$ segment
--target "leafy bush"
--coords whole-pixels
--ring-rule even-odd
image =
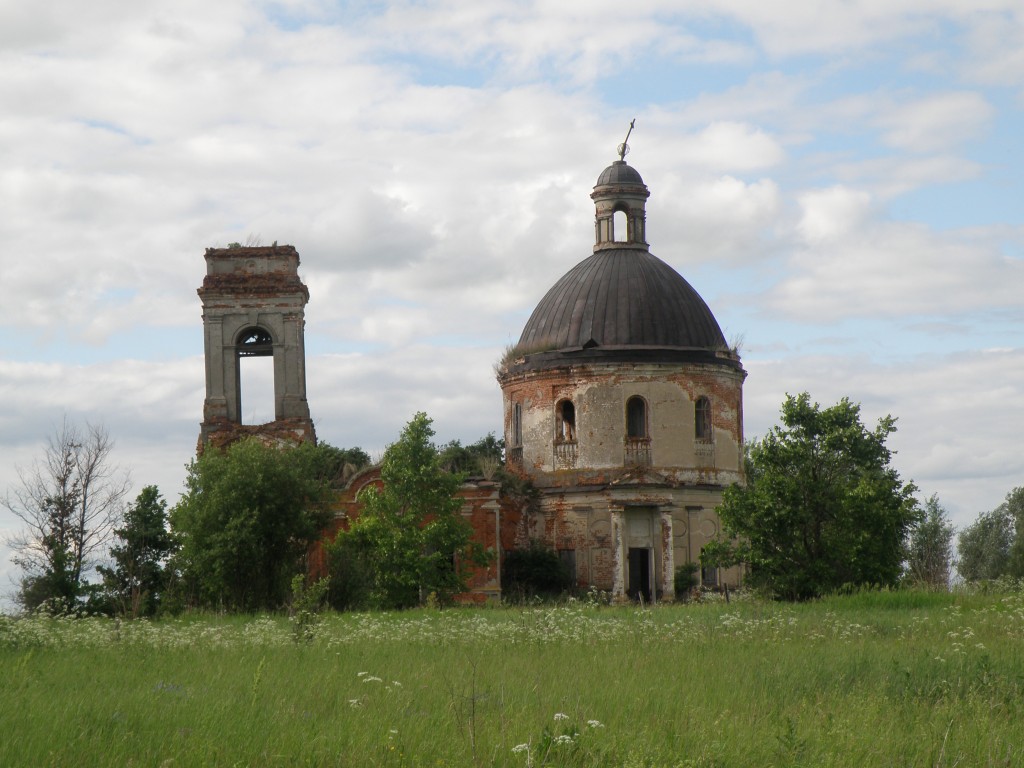
[[[688,594],[698,583],[698,577],[699,565],[694,562],[689,562],[677,567],[674,574],[674,589],[677,597],[682,597]]]
[[[339,611],[363,609],[370,606],[371,577],[364,553],[343,536],[339,536],[333,542],[326,544],[325,548],[328,560],[329,584],[327,595],[328,604],[334,609]]]
[[[291,585],[292,599],[289,611],[289,619],[292,625],[293,641],[297,644],[303,642],[309,644],[315,639],[316,629],[321,620],[320,612],[324,603],[329,584],[328,578],[322,578],[312,583],[307,586],[305,577],[300,573],[293,577]]]
[[[536,597],[555,597],[569,590],[573,585],[572,574],[559,557],[557,552],[538,541],[532,541],[527,549],[510,551],[506,554],[502,571],[502,588],[505,595],[514,601]]]

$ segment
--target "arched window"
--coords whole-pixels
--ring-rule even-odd
[[[555,442],[577,442],[575,407],[571,400],[565,399],[558,402],[555,409]]]
[[[615,242],[626,242],[629,240],[628,225],[628,217],[625,210],[616,210],[613,214],[612,227],[613,225],[613,238]]]
[[[626,405],[626,417],[627,437],[631,439],[644,439],[648,437],[648,426],[647,405],[645,400],[638,396],[633,396],[628,399]]]
[[[695,439],[702,442],[710,442],[713,436],[712,425],[712,415],[711,402],[709,398],[705,396],[700,396],[695,403]]]
[[[272,338],[268,331],[262,328],[254,327],[246,330],[240,334],[237,346],[239,356],[273,356]]]

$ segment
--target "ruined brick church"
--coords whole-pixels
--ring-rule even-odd
[[[540,300],[516,344],[497,366],[503,401],[507,469],[528,478],[539,491],[539,502],[528,510],[501,495],[497,482],[472,477],[463,485],[464,515],[473,526],[475,538],[498,554],[492,565],[473,575],[473,598],[500,598],[502,554],[536,540],[557,551],[580,585],[610,591],[616,599],[671,600],[676,567],[698,562],[702,547],[719,534],[718,507],[724,488],[742,479],[742,385],[746,373],[706,303],[682,276],[651,253],[646,238],[646,202],[650,194],[639,173],[625,162],[626,145],[620,146],[620,157],[601,173],[591,194],[596,209],[594,253],[569,270]],[[279,440],[316,440],[306,398],[303,329],[308,292],[297,274],[299,258],[294,247],[277,246],[206,250],[207,274],[199,291],[203,306],[206,365],[206,397],[199,445],[222,444],[248,433]],[[275,420],[263,426],[241,425],[239,358],[249,356],[273,356]],[[373,467],[350,479],[338,504],[338,522],[358,514],[357,493],[380,477]],[[703,584],[737,583],[738,570],[705,569],[699,574]]]

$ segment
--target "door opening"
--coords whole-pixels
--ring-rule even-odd
[[[637,548],[631,547],[628,551],[628,582],[627,595],[634,600],[642,600],[646,603],[651,603],[651,581],[650,577],[651,565],[650,559],[651,553],[650,548]]]

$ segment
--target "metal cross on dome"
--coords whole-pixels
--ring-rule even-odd
[[[628,139],[635,125],[636,118],[631,121],[626,137],[622,143],[618,145],[617,150],[620,160],[624,161],[624,157],[629,151]]]

